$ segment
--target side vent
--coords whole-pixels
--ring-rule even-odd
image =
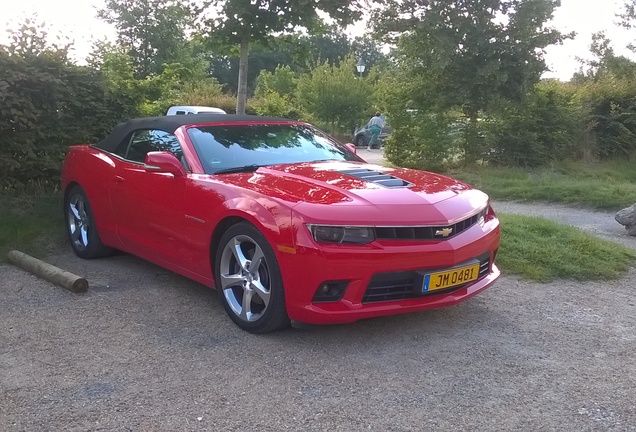
[[[337,172],[355,177],[356,178],[374,183],[387,188],[394,188],[409,187],[413,185],[406,181],[384,173],[367,169],[350,169],[348,170],[342,170]]]

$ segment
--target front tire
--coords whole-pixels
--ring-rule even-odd
[[[355,145],[358,147],[362,147],[366,146],[366,141],[363,135],[358,135],[355,140]]]
[[[95,223],[89,202],[84,191],[79,185],[74,185],[66,195],[64,207],[65,222],[69,241],[74,252],[79,257],[85,259],[91,259],[105,256],[111,253],[112,249],[106,246],[101,241]]]
[[[242,329],[252,333],[267,333],[289,326],[290,322],[287,314],[282,279],[276,257],[268,241],[256,227],[246,222],[241,222],[230,227],[222,236],[216,253],[214,270],[216,287],[224,307],[230,318]]]

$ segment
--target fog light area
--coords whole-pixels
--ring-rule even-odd
[[[313,298],[313,302],[332,302],[339,301],[343,296],[348,285],[349,281],[325,281],[318,287]]]

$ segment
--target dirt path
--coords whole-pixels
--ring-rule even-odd
[[[323,431],[517,430],[548,431],[636,431],[636,299],[636,270],[619,281],[529,283],[507,275],[488,291],[455,307],[340,326],[305,326],[265,336],[254,336],[238,330],[225,315],[214,293],[202,286],[133,257],[122,255],[102,260],[82,261],[67,252],[50,258],[51,262],[88,278],[92,287],[82,296],[62,290],[10,266],[0,266],[0,431],[269,431],[292,430]],[[539,214],[577,225],[625,244],[632,240],[608,223],[608,215],[553,206],[496,202],[497,211]]]

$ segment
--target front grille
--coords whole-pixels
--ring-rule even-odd
[[[370,303],[399,300],[442,294],[451,292],[462,288],[469,284],[475,283],[475,281],[441,290],[433,291],[429,293],[420,293],[422,282],[422,272],[412,271],[402,272],[380,273],[374,275],[368,285],[362,300],[363,303]],[[478,280],[484,277],[488,274],[490,267],[490,254],[486,253],[477,258],[480,263],[480,267]]]
[[[485,209],[480,212],[470,217],[452,225],[442,226],[403,227],[375,227],[375,235],[377,240],[444,240],[449,239],[457,235],[471,227],[479,221],[479,219],[485,216],[487,209]],[[449,234],[444,237],[443,233],[448,232],[449,228],[451,230]]]

